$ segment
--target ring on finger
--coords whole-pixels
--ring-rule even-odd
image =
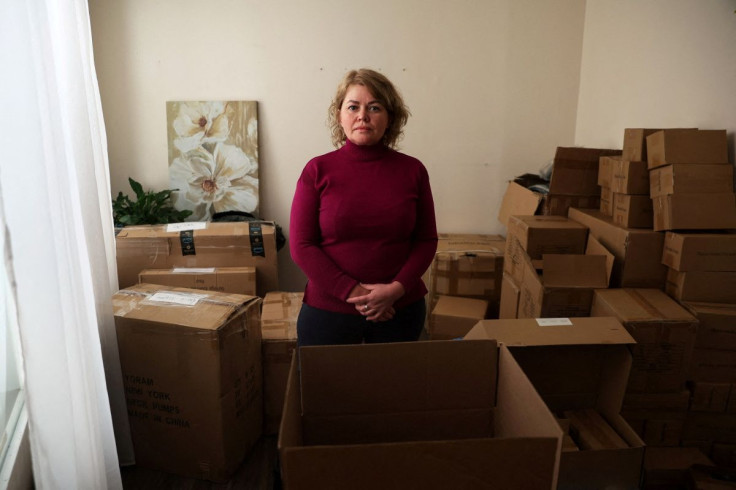
[[[362,309],[364,312],[368,311],[369,306],[366,304],[364,304]]]

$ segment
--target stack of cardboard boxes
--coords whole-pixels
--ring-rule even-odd
[[[493,318],[498,316],[504,258],[505,239],[497,235],[463,234],[439,233],[436,255],[424,278],[429,291],[427,298],[428,319],[427,332],[430,339],[435,340],[461,338],[482,318]]]
[[[116,237],[117,261],[120,290],[113,297],[116,330],[136,463],[141,466],[214,481],[227,481],[238,468],[262,433],[264,404],[261,329],[261,296],[278,288],[277,255],[274,223],[248,222],[223,223],[185,223],[157,226],[124,227]]]

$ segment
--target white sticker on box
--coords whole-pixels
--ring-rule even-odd
[[[147,299],[150,301],[155,302],[192,306],[202,299],[207,298],[207,295],[198,294],[180,293],[165,291],[161,291],[155,293]]]
[[[536,320],[539,326],[572,326],[573,324],[569,318],[537,318]]]
[[[182,223],[173,223],[167,224],[166,228],[166,232],[176,232],[205,229],[207,225],[207,222],[184,222]]]
[[[172,273],[196,273],[200,274],[213,273],[215,272],[216,268],[212,267],[213,268],[173,268]]]

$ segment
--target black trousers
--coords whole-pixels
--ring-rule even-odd
[[[331,312],[303,304],[297,321],[298,346],[373,343],[380,343],[414,341],[418,339],[424,325],[426,310],[425,300],[423,299],[399,309],[391,320],[379,322],[368,321],[361,315],[346,314]]]

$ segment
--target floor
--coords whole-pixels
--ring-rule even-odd
[[[258,490],[281,490],[281,485],[277,465],[276,436],[265,436],[260,440],[246,460],[233,477],[226,483],[216,483],[195,479],[182,477],[159,471],[133,466],[121,468],[122,481],[124,490],[151,490],[155,489],[190,490],[233,490],[237,489]]]

